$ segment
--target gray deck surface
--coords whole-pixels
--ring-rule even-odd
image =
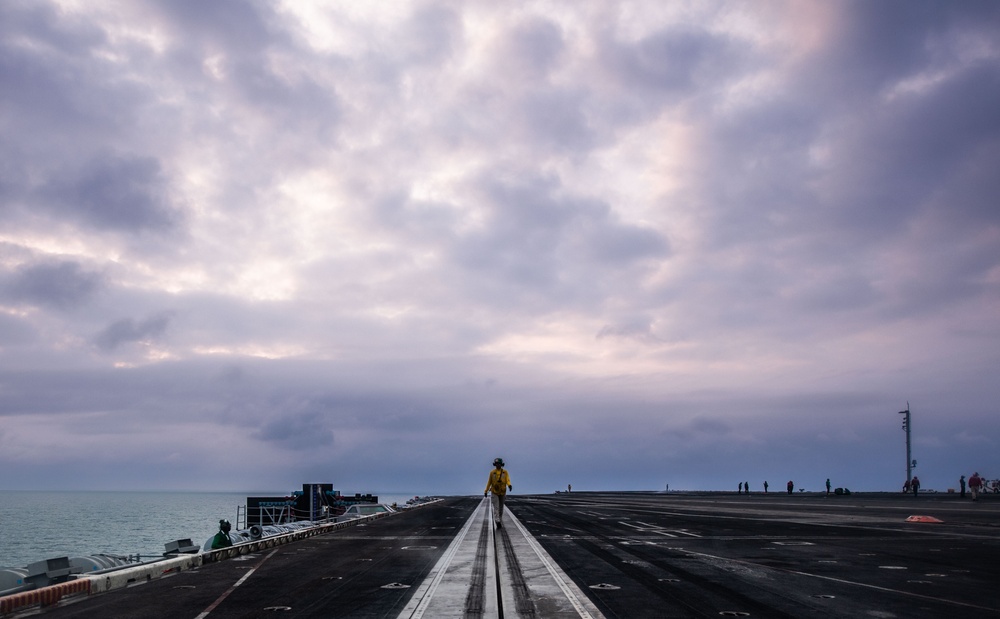
[[[1000,617],[1000,497],[989,496],[976,503],[950,495],[859,494],[828,497],[822,494],[626,493],[582,493],[509,497],[503,528],[493,529],[482,497],[458,497],[357,526],[98,595],[66,600],[40,611],[44,617],[174,618],[215,619],[242,617],[616,617],[838,617],[925,618]],[[906,522],[909,516],[932,516],[942,523]]]

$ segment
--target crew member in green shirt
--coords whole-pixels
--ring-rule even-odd
[[[231,525],[228,520],[222,519],[220,522],[220,529],[213,538],[211,546],[212,549],[218,549],[232,546],[232,541],[229,535],[229,531],[231,530]]]

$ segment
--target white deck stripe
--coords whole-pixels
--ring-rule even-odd
[[[233,585],[227,590],[208,607],[201,613],[194,619],[204,619],[228,597],[233,591],[247,580],[265,561],[278,552],[279,548],[276,548],[245,574]]]
[[[996,612],[996,608],[986,607],[954,600],[925,595],[903,590],[889,588],[862,582],[848,580],[819,574],[815,574],[787,568],[767,566],[749,560],[725,557],[718,555],[696,552],[678,548],[677,551],[693,556],[727,562],[736,563],[758,567],[763,567],[793,574],[850,585],[921,599],[942,603],[977,609],[978,610]]]
[[[474,523],[479,521],[479,517],[487,503],[484,499],[456,536],[444,554],[418,588],[407,605],[398,616],[398,619],[418,619],[424,615],[428,608],[436,591],[456,554]]]
[[[603,615],[577,586],[554,561],[514,515],[510,510],[506,510],[506,516],[512,520],[523,536],[525,540],[545,567],[567,599],[582,619],[605,619]]]

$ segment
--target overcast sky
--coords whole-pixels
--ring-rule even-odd
[[[505,457],[516,492],[609,489],[734,489],[743,481],[818,490],[825,480],[855,490],[897,490],[906,478],[905,435],[898,412],[911,406],[913,457],[924,486],[943,491],[974,471],[1000,478],[1000,51],[1000,4],[993,2],[321,2],[6,0],[0,11],[0,489],[276,490],[322,480],[346,492],[471,494],[482,490],[493,457]]]

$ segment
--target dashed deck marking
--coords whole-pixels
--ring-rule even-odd
[[[692,532],[686,529],[669,529],[658,525],[636,521],[636,525],[625,521],[619,521],[619,524],[642,532],[652,533],[664,536],[674,538],[681,536],[700,538],[700,534]]]

